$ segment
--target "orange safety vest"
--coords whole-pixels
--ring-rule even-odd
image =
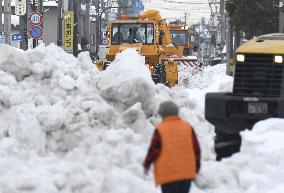
[[[182,180],[193,179],[196,177],[196,161],[193,144],[192,137],[193,133],[191,125],[177,116],[170,116],[165,118],[157,127],[161,138],[161,151],[159,156],[155,162],[154,165],[155,181],[157,185],[160,185],[168,183]]]

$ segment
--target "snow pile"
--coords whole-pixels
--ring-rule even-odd
[[[195,189],[195,193],[204,192],[203,188],[207,192],[214,193],[225,192],[229,190],[234,193],[279,193],[283,192],[284,187],[283,180],[284,172],[280,169],[284,167],[283,161],[284,159],[284,145],[283,141],[284,135],[283,127],[284,121],[283,119],[269,119],[267,120],[258,122],[254,127],[252,131],[245,131],[241,134],[243,140],[240,153],[236,154],[232,158],[223,159],[221,163],[215,162],[210,163],[202,169],[202,173],[198,180],[198,185],[203,189]]]
[[[132,185],[144,183],[142,168],[142,164],[154,126],[151,122],[156,122],[160,119],[154,115],[161,97],[156,97],[157,101],[151,99],[155,94],[155,86],[147,69],[143,64],[143,58],[131,50],[125,50],[128,54],[126,62],[124,53],[104,72],[99,72],[86,53],[82,53],[77,59],[55,46],[41,47],[29,52],[24,52],[1,44],[0,49],[0,99],[1,103],[0,116],[0,150],[1,154],[0,163],[2,170],[0,176],[0,190],[4,192],[47,192],[105,192],[105,187],[119,179],[112,176],[113,171],[124,170],[123,174],[130,176],[137,176],[132,178]],[[121,186],[127,191],[133,189],[126,180]],[[149,187],[145,184],[144,189]],[[150,188],[155,191],[154,187]]]
[[[223,91],[231,91],[232,89],[232,77],[228,76],[224,76],[226,73],[226,64],[217,64],[217,65],[210,67],[206,67],[201,71],[197,74],[193,75],[191,79],[189,84],[189,88],[193,88],[204,89],[215,91],[219,90],[220,89],[215,87],[217,86],[218,88],[220,84],[221,86]]]
[[[281,166],[282,154],[280,149],[266,147],[277,147],[269,142],[274,135],[281,136],[280,120],[261,123],[256,126],[253,133],[244,132],[244,146],[241,153],[231,158],[218,163],[214,162],[213,141],[213,127],[204,118],[204,96],[206,91],[217,91],[230,90],[232,85],[232,79],[224,75],[225,64],[206,69],[202,73],[207,77],[206,73],[210,74],[210,78],[204,81],[202,75],[196,75],[192,83],[198,85],[198,81],[204,85],[203,90],[192,85],[191,89],[185,89],[181,87],[170,89],[162,85],[154,85],[142,58],[134,50],[127,50],[118,55],[116,59],[106,71],[100,72],[91,61],[87,53],[81,53],[77,59],[53,45],[46,47],[39,47],[32,51],[24,52],[1,44],[0,52],[0,193],[73,193],[77,192],[84,193],[96,192],[101,193],[157,193],[161,191],[154,186],[152,174],[146,177],[143,173],[142,163],[145,156],[154,127],[160,120],[156,113],[159,102],[166,100],[173,100],[179,105],[182,118],[190,121],[196,131],[202,147],[202,172],[192,192],[225,192],[229,189],[236,192],[245,192],[252,193],[261,188],[271,192],[274,187],[276,192],[281,189],[280,182],[283,176],[280,171],[276,180],[272,183],[272,175],[276,175],[276,168]],[[254,183],[251,177],[259,173],[265,176]],[[271,132],[265,139],[264,134],[269,128]],[[262,179],[268,181],[261,184]],[[260,151],[255,150],[260,147]]]
[[[204,116],[205,102],[205,96],[207,92],[232,92],[233,78],[225,75],[226,73],[226,64],[220,64],[212,67],[206,67],[197,73],[192,76],[189,81],[188,88],[186,91],[182,87],[177,90],[180,90],[176,93],[180,106],[183,107],[182,103],[188,103],[187,108],[181,108],[182,112],[181,115],[192,124],[198,136],[199,140],[202,145],[202,160],[215,160],[215,154],[213,148],[214,144],[213,137],[215,135],[214,131],[214,127],[206,121]]]
[[[114,102],[118,101],[126,104],[128,108],[139,101],[143,106],[148,105],[151,101],[154,95],[154,84],[151,78],[151,74],[145,65],[145,58],[137,54],[135,49],[127,49],[127,50],[117,55],[113,63],[109,66],[108,70],[104,71],[103,74],[98,82],[98,86],[101,92],[103,97]],[[128,72],[127,74],[124,72]]]

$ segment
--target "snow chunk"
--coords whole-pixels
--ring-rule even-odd
[[[53,131],[59,130],[62,126],[64,122],[66,113],[63,107],[61,106],[46,106],[48,107],[41,106],[37,117],[44,130],[48,132]]]
[[[153,187],[148,187],[148,185],[143,183],[145,182],[141,179],[124,170],[120,169],[113,169],[105,178],[101,188],[100,192],[109,193],[134,193],[132,192],[139,193],[146,193],[144,192],[151,193],[157,193],[157,192],[153,185]]]
[[[153,129],[153,125],[147,120],[144,112],[142,108],[141,103],[136,103],[136,104],[132,106],[121,114],[117,119],[117,121],[115,125],[115,127],[120,128],[129,128],[133,129],[136,133],[139,133],[143,135],[150,135]]]
[[[31,75],[31,71],[29,68],[30,61],[28,57],[23,51],[9,46],[4,44],[0,44],[0,69],[11,74],[12,75],[14,75],[17,81],[21,81],[24,77],[29,75],[30,73]]]
[[[110,65],[102,74],[101,78],[98,83],[99,88],[103,97],[111,101],[116,101],[120,102],[128,107],[132,106],[137,102],[141,103],[143,107],[150,102],[151,99],[154,95],[154,84],[151,78],[151,74],[145,65],[145,59],[137,53],[135,49],[126,49],[126,50],[116,55],[115,59]]]
[[[43,151],[45,150],[46,142],[46,134],[41,128],[40,124],[38,120],[33,112],[33,110],[27,107],[25,108],[19,108],[17,112],[17,116],[15,117],[18,117],[16,126],[14,129],[16,130],[11,130],[9,133],[10,136],[14,137],[24,144],[39,151]]]

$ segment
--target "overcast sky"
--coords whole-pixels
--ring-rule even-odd
[[[160,11],[163,18],[167,18],[165,19],[170,20],[180,19],[184,21],[185,17],[185,13],[187,16],[187,23],[191,24],[200,22],[201,18],[204,17],[208,21],[211,12],[209,7],[208,0],[143,0],[146,11],[148,9],[156,9]]]

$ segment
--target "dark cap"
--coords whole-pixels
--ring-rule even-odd
[[[158,112],[161,117],[165,118],[165,117],[174,115],[178,115],[179,111],[179,108],[174,102],[170,101],[165,101],[160,104]]]

